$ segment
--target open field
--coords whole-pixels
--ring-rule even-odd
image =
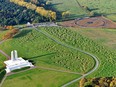
[[[77,75],[65,73],[52,71],[40,69],[36,68],[38,69],[33,69],[28,71],[17,74],[12,75],[7,77],[2,87],[60,87],[62,83],[63,84],[69,82],[69,81],[78,77],[80,76],[78,75]]]
[[[114,21],[116,21],[116,1],[114,0],[109,0],[111,1],[107,0],[77,0],[79,1],[81,5],[88,6],[92,11],[97,13],[98,14],[102,14]]]
[[[79,29],[72,28],[74,29],[72,30],[76,30],[74,31],[84,35],[85,36],[86,36],[101,44],[106,46],[110,48],[108,49],[113,49],[113,52],[115,50],[116,52],[116,29],[87,29],[89,28],[85,29],[80,28],[82,29],[77,28]]]
[[[76,0],[52,0],[51,2],[53,5],[53,9],[54,7],[57,11],[61,12],[65,11],[69,11],[70,13],[70,15],[68,19],[73,19],[71,18],[75,19],[74,18],[87,16],[87,12],[86,14],[85,10],[81,9],[79,5],[77,4]],[[69,3],[70,3],[70,4],[69,5]]]
[[[116,3],[115,0],[110,0],[112,1],[106,0],[78,0],[78,2],[82,5],[80,6],[85,6],[89,7],[90,10],[94,12],[95,12],[95,14],[99,15],[103,15],[108,18],[114,21],[116,21],[116,9],[115,11],[116,7]],[[51,3],[52,3],[54,8],[57,9],[57,10],[62,12],[63,11],[70,11],[71,14],[69,18],[76,18],[88,16],[88,15],[87,11],[81,8],[80,7],[77,3],[76,0],[52,0]]]

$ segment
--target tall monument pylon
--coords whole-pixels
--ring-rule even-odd
[[[13,61],[17,60],[18,56],[17,51],[15,50],[13,51],[11,51],[11,60]]]
[[[11,59],[3,62],[6,64],[6,69],[5,69],[7,73],[9,73],[14,70],[19,69],[26,67],[34,67],[34,65],[30,62],[28,60],[24,60],[22,57],[18,57],[18,54],[16,50],[12,51],[11,52]]]

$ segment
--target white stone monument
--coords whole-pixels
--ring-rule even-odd
[[[24,58],[18,57],[17,51],[15,50],[13,51],[11,51],[11,60],[4,61],[4,62],[6,65],[6,69],[5,69],[7,73],[8,73],[14,70],[19,69],[26,67],[33,67],[35,65],[31,65],[33,64],[27,60],[22,59]]]

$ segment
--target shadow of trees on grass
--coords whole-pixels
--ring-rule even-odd
[[[25,58],[27,57],[23,57],[23,59],[28,60],[30,61],[28,62],[31,62],[34,66],[36,63],[37,62],[33,59],[37,59],[41,57],[52,55],[56,54],[56,52],[51,52],[53,53],[50,53],[39,55],[31,57]]]
[[[21,30],[19,34],[15,35],[14,38],[17,38],[25,36],[30,32],[33,30]]]

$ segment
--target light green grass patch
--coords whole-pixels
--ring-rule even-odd
[[[4,83],[2,87],[59,87],[64,84],[80,76],[78,75],[77,75],[65,73],[52,71],[40,69],[33,69],[31,70],[17,74],[9,76],[7,78]]]
[[[52,6],[54,7],[54,8],[61,12],[65,11],[69,11],[71,15],[70,16],[69,18],[74,18],[86,16],[88,14],[84,11],[86,10],[81,9],[77,3],[76,0],[52,0],[51,3],[53,4],[57,4]]]
[[[104,15],[109,18],[113,20],[114,21],[116,21],[116,1],[114,0],[109,0],[111,1],[107,0],[77,0],[79,1],[81,5],[89,7],[91,9],[93,9],[93,11],[99,14]]]
[[[85,28],[87,29],[72,29],[76,31],[76,32],[80,32],[79,33],[84,35],[90,38],[99,43],[108,47],[110,48],[108,49],[115,50],[116,50],[116,38],[115,40],[116,36],[116,30],[114,29],[91,29]]]

